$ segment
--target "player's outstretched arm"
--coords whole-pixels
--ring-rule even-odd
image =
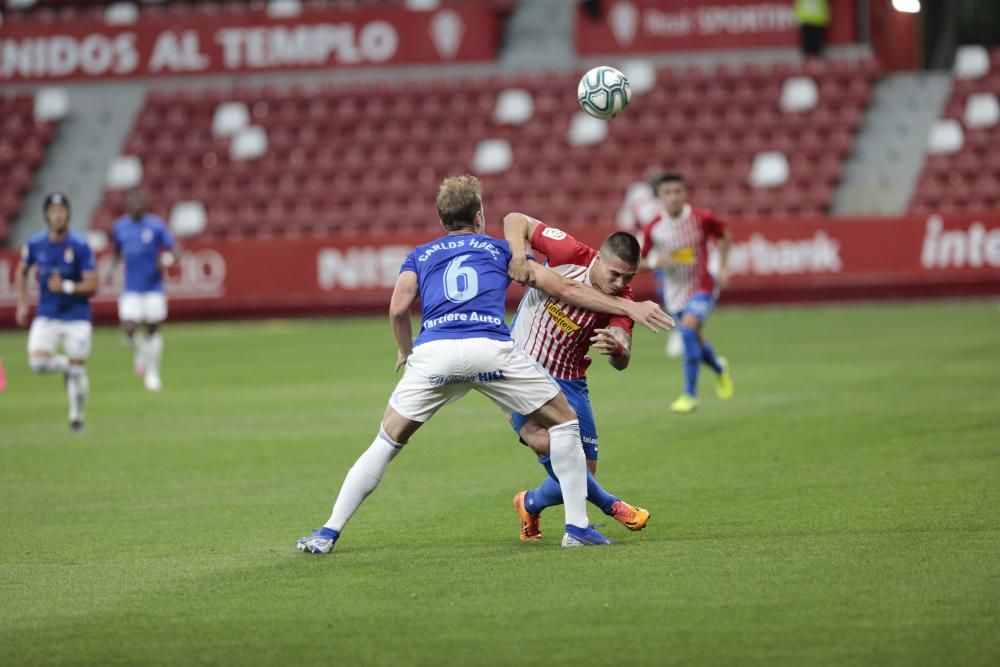
[[[527,257],[527,251],[530,246],[530,240],[536,228],[540,221],[520,213],[513,212],[504,216],[504,236],[510,247],[512,255],[512,259],[509,266],[509,274],[514,281],[523,284],[528,280],[530,272]]]
[[[674,320],[661,309],[659,305],[652,301],[636,302],[608,295],[582,283],[567,279],[543,266],[530,264],[534,279],[527,282],[532,286],[559,300],[574,306],[597,312],[625,316],[645,326],[656,334],[674,326]]]
[[[418,295],[418,284],[416,272],[408,271],[403,271],[398,276],[390,302],[389,314],[391,327],[397,344],[398,351],[395,369],[397,371],[404,365],[407,359],[412,353],[413,342],[410,310]]]

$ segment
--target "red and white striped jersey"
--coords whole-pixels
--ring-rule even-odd
[[[726,234],[727,225],[708,209],[694,209],[687,203],[678,218],[671,218],[665,211],[642,228],[642,258],[651,257],[654,261],[666,257],[670,259],[665,268],[664,294],[668,311],[673,314],[683,309],[692,296],[698,293],[714,291],[714,279],[709,270],[708,239],[720,239]]]
[[[587,353],[591,344],[590,339],[595,329],[613,326],[621,328],[631,334],[635,323],[629,318],[598,313],[568,305],[535,288],[529,288],[519,306],[511,326],[513,341],[531,357],[537,361],[556,379],[583,379],[592,360]],[[549,268],[569,279],[591,285],[590,272],[596,259],[597,251],[558,229],[539,224],[531,237],[531,248],[546,255]],[[627,287],[617,296],[633,300],[631,289]]]

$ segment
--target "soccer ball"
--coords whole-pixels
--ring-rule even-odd
[[[614,117],[625,110],[631,100],[631,90],[629,82],[623,73],[616,69],[608,66],[600,66],[590,70],[582,77],[578,86],[578,98],[581,108],[588,114],[593,117],[606,120]]]

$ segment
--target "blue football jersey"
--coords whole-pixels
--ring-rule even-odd
[[[39,300],[37,312],[38,316],[67,321],[91,319],[90,297],[49,291],[48,282],[52,274],[56,274],[63,280],[82,281],[82,273],[96,270],[94,255],[86,240],[80,235],[71,231],[59,242],[54,243],[50,240],[47,230],[31,236],[22,248],[22,259],[28,267],[36,266],[39,285]]]
[[[506,293],[510,280],[507,273],[511,255],[508,242],[477,234],[457,234],[443,237],[418,247],[408,255],[401,267],[401,272],[413,270],[417,275],[422,314],[421,331],[414,344],[419,345],[433,340],[482,337],[497,340],[511,340],[510,332],[504,320]]]
[[[158,266],[158,259],[162,251],[173,248],[174,241],[164,221],[157,216],[146,213],[138,222],[125,215],[115,223],[112,235],[114,245],[125,266],[125,278],[123,292],[150,292],[163,290],[162,274]]]

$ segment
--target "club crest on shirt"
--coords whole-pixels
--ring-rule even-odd
[[[580,325],[575,322],[560,308],[558,304],[554,302],[550,302],[546,307],[546,311],[561,330],[568,334],[573,333],[580,329]]]
[[[557,228],[547,227],[542,232],[542,236],[544,236],[556,240],[561,240],[566,238],[567,234],[563,231]]]
[[[73,248],[67,247],[64,251],[63,258],[65,263],[72,263],[74,259],[74,253]]]
[[[144,244],[148,244],[152,242],[153,238],[153,233],[151,229],[146,229],[142,231],[141,239]]]

